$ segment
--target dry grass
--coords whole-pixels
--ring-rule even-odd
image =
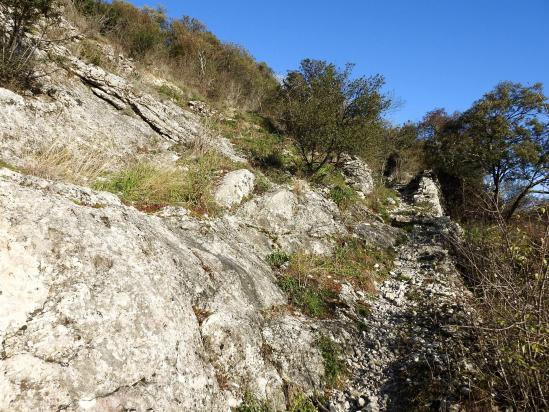
[[[79,149],[79,154],[60,143],[53,143],[49,147],[28,153],[26,165],[22,168],[22,172],[28,174],[52,180],[60,180],[76,184],[89,185],[98,179],[103,173],[112,168],[113,159],[108,149],[83,148]]]
[[[121,171],[108,176],[106,180],[97,183],[94,187],[99,190],[104,190],[112,192],[118,195],[126,202],[144,211],[155,211],[167,205],[183,206],[201,215],[212,215],[217,213],[219,209],[213,198],[213,189],[218,179],[226,172],[235,169],[238,165],[212,151],[207,151],[199,155],[189,152],[181,159],[177,167],[161,167],[147,163],[139,163]]]

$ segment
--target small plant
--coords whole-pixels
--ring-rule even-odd
[[[270,254],[266,257],[266,260],[269,265],[274,268],[279,268],[283,266],[284,264],[290,260],[290,257],[285,253],[281,251],[277,251]]]
[[[181,159],[186,168],[178,167],[162,168],[149,164],[141,163],[109,176],[106,181],[99,182],[95,185],[96,189],[109,191],[120,195],[123,200],[145,211],[155,211],[166,205],[177,205],[186,207],[200,214],[214,214],[218,211],[218,207],[213,198],[212,192],[216,181],[222,171],[237,168],[234,163],[213,152],[207,152],[197,157],[188,156]]]
[[[358,198],[355,190],[350,187],[346,185],[339,185],[332,187],[329,193],[329,197],[341,208],[344,209],[350,205],[354,201]]]
[[[186,107],[186,100],[183,95],[181,91],[180,91],[174,87],[164,84],[157,88],[158,93],[172,100],[176,103],[181,107]]]
[[[325,374],[324,376],[327,384],[330,387],[337,387],[346,371],[345,363],[342,360],[341,348],[338,344],[328,337],[322,334],[317,340],[316,344],[320,351],[323,359]]]
[[[104,54],[100,47],[97,44],[90,40],[85,40],[81,42],[80,51],[80,57],[89,63],[101,67],[106,67],[107,65]]]
[[[271,412],[272,410],[266,401],[260,400],[251,393],[247,392],[244,396],[243,403],[235,410],[238,412]]]
[[[260,195],[269,191],[272,185],[270,181],[264,175],[260,174],[258,174],[256,178],[255,185],[255,190],[254,188],[255,193]]]
[[[307,315],[318,318],[325,318],[330,314],[330,310],[328,301],[335,299],[335,295],[332,291],[312,286],[302,283],[296,278],[289,276],[282,276],[278,282],[279,287],[287,294],[291,303],[304,311]]]
[[[366,203],[367,207],[382,217],[385,222],[390,222],[390,216],[389,211],[392,205],[388,199],[392,199],[398,202],[398,197],[397,193],[393,190],[382,186],[377,186],[371,194],[366,197]]]
[[[298,394],[288,408],[288,412],[318,412],[318,410],[310,399],[302,394]]]

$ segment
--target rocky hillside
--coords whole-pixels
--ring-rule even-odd
[[[112,52],[108,45],[97,44],[111,64],[109,71],[84,60],[78,52],[87,39],[65,21],[72,42],[43,49],[48,76],[41,78],[40,91],[24,94],[0,88],[0,411],[152,411],[294,410],[369,411],[430,406],[455,411],[466,401],[474,370],[465,350],[459,355],[448,353],[457,325],[471,320],[468,299],[443,240],[458,230],[444,215],[436,182],[426,173],[383,201],[387,208],[384,219],[361,201],[346,209],[337,206],[328,187],[290,176],[282,180],[270,179],[251,166],[244,152],[213,130],[203,116],[212,114],[205,104],[180,104],[175,86]],[[190,201],[144,203],[134,194],[124,197],[124,186],[109,183],[112,177],[142,163],[187,174],[194,162],[211,153],[221,159],[212,167],[214,214],[187,207]],[[347,158],[344,177],[362,200],[375,190],[371,171],[359,158]],[[351,267],[352,256],[361,256],[364,263]]]

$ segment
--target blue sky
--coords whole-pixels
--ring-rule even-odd
[[[255,0],[167,0],[155,1],[131,0],[136,5],[165,6],[170,16],[190,15],[202,21],[222,40],[237,43],[245,47],[259,60],[267,62],[277,73],[284,73],[298,66],[299,61],[306,57],[328,60],[342,66],[347,62],[356,63],[355,74],[383,74],[386,78],[386,90],[402,101],[402,107],[389,116],[396,123],[419,120],[426,112],[437,107],[444,107],[450,111],[466,109],[499,81],[508,80],[526,83],[543,82],[549,95],[549,0],[342,0],[338,2],[321,0],[283,0],[266,2]]]

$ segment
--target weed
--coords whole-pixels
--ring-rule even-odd
[[[281,251],[277,251],[270,254],[266,257],[266,260],[269,265],[274,268],[279,268],[283,266],[284,264],[290,260],[290,257],[285,253]]]
[[[157,88],[158,93],[172,100],[176,103],[181,107],[186,107],[186,100],[182,92],[175,88],[166,84],[163,84]]]
[[[242,404],[235,410],[238,412],[271,412],[271,408],[269,406],[266,401],[260,400],[250,393],[246,393],[243,400]]]
[[[318,410],[310,399],[302,394],[298,394],[288,408],[288,412],[318,412]]]
[[[318,318],[326,318],[330,312],[328,300],[333,300],[336,296],[332,291],[311,286],[302,283],[296,278],[289,276],[282,276],[278,281],[279,286],[288,296],[291,303],[304,311],[307,315]]]
[[[79,184],[88,184],[94,181],[103,173],[111,167],[112,157],[106,149],[83,148],[77,150],[70,149],[63,144],[54,142],[49,147],[30,152],[29,157],[24,167],[21,168],[24,173],[48,179],[61,180]]]
[[[323,359],[325,374],[324,376],[327,384],[330,387],[336,387],[341,383],[341,379],[346,371],[345,363],[342,360],[342,352],[339,345],[327,336],[322,335],[317,339],[316,344],[320,351]]]
[[[350,187],[346,185],[339,185],[332,187],[329,193],[329,197],[342,209],[346,209],[350,204],[358,199],[358,197],[355,190]]]
[[[200,214],[214,214],[219,210],[213,198],[213,188],[218,177],[224,170],[237,168],[235,164],[213,152],[207,152],[198,157],[186,156],[181,161],[186,167],[160,168],[151,164],[141,163],[109,176],[107,180],[96,184],[95,189],[108,191],[118,194],[123,200],[136,206],[146,211],[154,211],[166,205],[175,205],[184,206]]]

